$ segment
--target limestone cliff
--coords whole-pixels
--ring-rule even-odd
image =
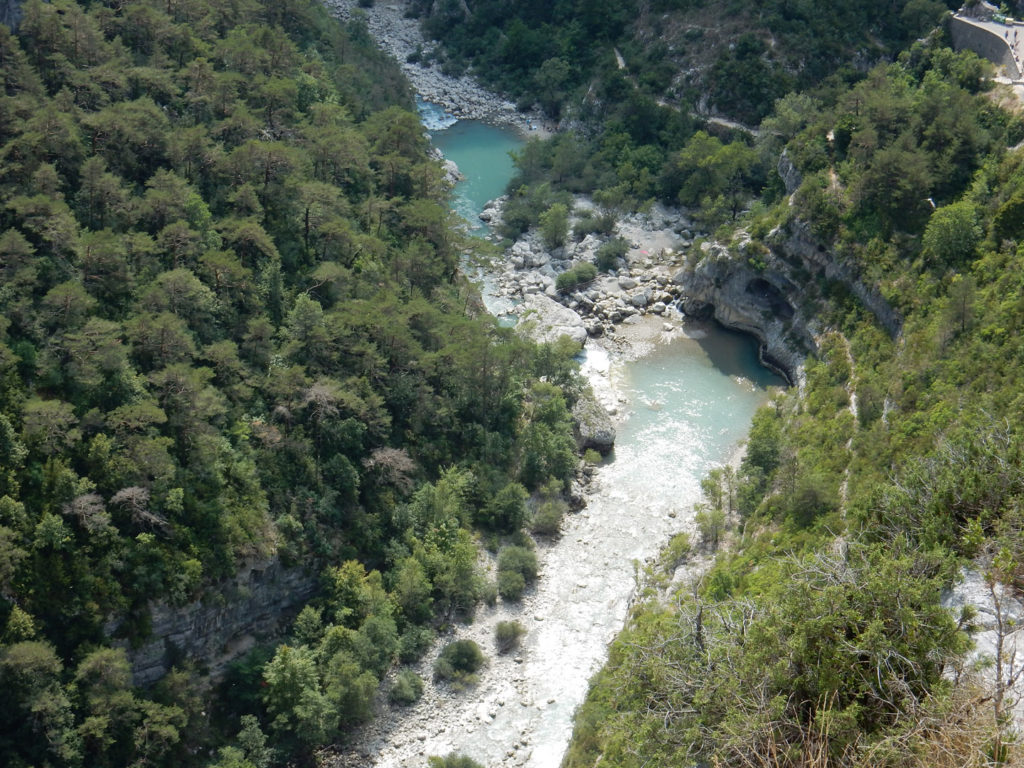
[[[724,326],[751,334],[760,340],[762,362],[784,373],[792,383],[800,384],[804,357],[816,350],[813,311],[816,291],[813,277],[841,284],[874,314],[880,325],[894,338],[900,333],[902,319],[875,288],[860,279],[856,266],[840,258],[812,235],[809,225],[794,216],[784,227],[776,228],[761,244],[741,235],[731,247],[716,243],[704,243],[698,259],[676,274],[673,281],[682,287],[681,307],[687,314],[716,320]],[[788,194],[794,194],[802,178],[784,151],[777,167]]]
[[[700,260],[692,267],[680,271],[673,280],[684,288],[681,306],[686,314],[705,319],[713,318],[725,327],[748,333],[761,341],[761,362],[785,376],[792,383],[799,383],[804,357],[817,349],[806,319],[798,309],[799,288],[782,268],[770,266],[764,269],[755,269],[742,254],[732,254],[721,244],[705,244]]]
[[[796,219],[787,226],[781,241],[775,248],[782,251],[790,260],[799,259],[802,267],[815,274],[822,274],[827,280],[840,283],[874,314],[881,326],[893,337],[899,334],[902,324],[902,319],[877,290],[860,279],[855,266],[839,258],[814,238],[806,222]]]
[[[190,660],[207,669],[215,676],[224,671],[228,664],[260,641],[280,634],[299,607],[309,600],[317,590],[318,582],[315,576],[297,568],[285,568],[277,558],[248,565],[235,576],[210,589],[204,599],[179,607],[156,602],[150,605],[151,632],[143,645],[127,649],[135,685],[150,685],[165,675],[176,662]],[[115,623],[107,629],[113,635],[118,629]]]
[[[582,450],[593,449],[604,455],[611,451],[614,446],[616,435],[616,431],[610,415],[597,399],[589,386],[581,395],[574,406],[572,413],[577,443]]]

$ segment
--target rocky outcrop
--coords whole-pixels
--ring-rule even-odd
[[[794,217],[785,227],[774,230],[766,239],[767,249],[747,238],[729,249],[719,243],[704,243],[702,256],[695,264],[678,272],[673,279],[685,293],[680,305],[687,314],[707,319],[712,317],[724,326],[751,334],[760,340],[762,362],[784,374],[792,383],[799,383],[804,356],[816,350],[813,316],[801,308],[815,298],[807,274],[824,277],[827,281],[841,284],[874,314],[880,325],[894,338],[901,332],[902,318],[877,289],[861,280],[855,265],[839,257],[813,236],[808,225]],[[789,193],[799,186],[800,174],[784,152],[779,161],[778,171]]]
[[[673,279],[685,292],[679,303],[686,314],[703,319],[714,319],[722,325],[754,336],[761,344],[760,355],[762,363],[786,377],[792,384],[799,381],[804,360],[808,353],[816,351],[814,339],[795,302],[800,290],[782,268],[754,269],[747,258],[733,258],[724,246],[709,243],[704,246],[704,255],[692,269],[681,270]]]
[[[777,166],[777,171],[784,185],[787,195],[794,194],[802,182],[802,176],[792,161],[787,150],[783,150],[780,156]]]
[[[582,347],[588,335],[583,319],[574,311],[562,305],[544,293],[529,293],[523,298],[523,303],[515,309],[520,319],[519,328],[538,343],[552,343],[564,335]]]
[[[175,663],[187,658],[208,669],[214,678],[223,672],[228,664],[262,640],[278,635],[288,624],[297,610],[315,594],[319,583],[315,576],[299,568],[285,568],[277,558],[248,565],[234,577],[212,588],[202,600],[178,608],[159,602],[150,605],[151,632],[144,645],[127,649],[135,685],[147,686],[162,678]],[[107,634],[115,634],[118,626],[109,626]]]
[[[614,446],[616,431],[609,413],[598,401],[593,392],[588,388],[579,398],[573,408],[572,413],[578,446],[581,450],[594,449],[603,455],[611,451]]]
[[[774,236],[779,248],[791,259],[797,256],[808,271],[824,275],[827,280],[840,283],[855,296],[869,310],[892,337],[898,336],[902,326],[902,319],[877,290],[861,281],[854,266],[839,258],[822,244],[814,238],[807,224],[799,219],[791,221],[785,232],[779,232]]]
[[[995,659],[1001,648],[1003,659],[1003,681],[1011,680],[1010,689],[1007,693],[1007,700],[1013,702],[1012,715],[1019,729],[1024,723],[1024,679],[1020,674],[1022,661],[1020,652],[1024,650],[1024,606],[1011,589],[999,584],[990,587],[983,575],[977,570],[965,568],[961,571],[961,580],[942,596],[941,604],[953,613],[955,618],[960,619],[968,608],[974,613],[970,628],[974,646],[967,656],[967,663],[979,670],[982,678],[990,685],[998,684],[995,675]]]

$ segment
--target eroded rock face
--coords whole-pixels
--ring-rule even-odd
[[[526,293],[522,304],[515,310],[521,319],[522,327],[529,337],[540,343],[548,343],[556,341],[564,334],[582,347],[587,337],[587,331],[583,319],[574,311],[562,305],[545,293]]]
[[[814,238],[807,223],[795,219],[788,227],[785,238],[779,247],[789,255],[799,257],[810,271],[821,273],[829,280],[841,283],[869,309],[891,336],[896,336],[901,329],[902,319],[878,291],[860,280],[853,266],[839,259]]]
[[[693,270],[681,270],[673,279],[685,292],[680,304],[686,314],[701,319],[714,319],[724,326],[753,335],[760,341],[762,362],[784,374],[792,382],[799,382],[805,355],[816,350],[813,336],[789,297],[799,296],[799,290],[781,270],[756,270],[744,259],[731,257],[723,246],[712,245]]]
[[[315,575],[298,568],[286,568],[276,558],[248,565],[233,578],[218,585],[202,600],[179,607],[158,603],[151,604],[151,637],[140,647],[127,649],[135,685],[145,686],[153,684],[165,675],[176,661],[186,658],[208,668],[215,678],[231,662],[250,649],[257,641],[278,635],[288,624],[297,610],[317,592],[318,581]],[[116,626],[109,626],[108,634],[116,633]]]
[[[783,371],[792,383],[800,383],[804,356],[815,351],[814,318],[801,309],[808,297],[806,278],[792,277],[796,269],[842,284],[870,310],[890,335],[895,337],[900,331],[902,319],[877,290],[860,279],[854,266],[845,262],[816,240],[804,222],[795,219],[783,230],[776,230],[769,237],[770,251],[755,253],[762,268],[755,269],[745,249],[753,247],[749,239],[734,247],[735,253],[718,243],[704,244],[702,257],[695,266],[679,271],[673,278],[684,294],[680,304],[686,314],[702,319],[714,318],[724,326],[752,334],[762,342],[762,361]],[[780,162],[780,172],[786,180],[784,164]],[[787,187],[794,179],[786,179]]]
[[[791,195],[795,192],[802,182],[802,176],[796,168],[788,154],[788,150],[784,150],[781,154],[777,166],[777,171],[784,184],[787,194]]]
[[[1001,646],[1004,665],[1004,680],[1011,677],[1013,671],[1019,671],[1021,664],[1021,652],[1024,648],[1024,605],[1013,595],[1011,590],[997,583],[991,589],[981,572],[964,567],[961,572],[962,580],[942,596],[942,605],[959,618],[967,607],[972,607],[975,613],[972,621],[974,648],[968,655],[968,662],[980,669],[982,677],[990,684],[995,683],[995,658]],[[1011,687],[1009,698],[1015,701],[1012,712],[1013,718],[1018,727],[1024,726],[1024,679],[1017,679]]]

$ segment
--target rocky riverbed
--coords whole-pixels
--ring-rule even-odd
[[[571,735],[573,714],[586,695],[589,680],[605,661],[608,645],[621,628],[634,594],[638,569],[655,559],[662,545],[675,533],[686,530],[696,537],[690,507],[699,498],[698,475],[689,467],[677,467],[673,446],[679,443],[677,427],[669,423],[661,434],[617,445],[615,461],[587,471],[586,507],[565,517],[558,539],[541,537],[536,541],[541,577],[518,604],[501,601],[478,609],[472,623],[447,626],[438,647],[414,668],[426,682],[423,698],[410,708],[391,707],[381,701],[378,718],[356,736],[353,748],[326,756],[323,762],[334,767],[423,768],[429,755],[466,754],[490,768],[557,768]],[[688,332],[678,327],[665,332],[662,319],[651,314],[620,326],[614,338],[588,339],[585,372],[603,402],[612,403],[622,415],[655,411],[658,407],[622,387],[616,356],[642,357]],[[490,658],[476,684],[459,691],[432,680],[432,667],[441,645],[456,639],[473,639]],[[495,629],[499,621],[518,621],[526,630],[520,649],[501,655],[495,646]],[[493,558],[487,554],[483,563],[493,571]]]
[[[593,263],[598,249],[607,239],[592,235],[553,249],[545,248],[538,233],[531,230],[511,245],[503,261],[495,265],[491,284],[493,293],[511,303],[511,311],[538,341],[549,341],[563,333],[581,344],[588,337],[612,335],[620,324],[632,318],[654,315],[665,319],[667,329],[681,316],[675,306],[684,289],[675,280],[686,252],[692,245],[692,225],[682,212],[656,204],[649,212],[629,216],[617,222],[615,234],[624,239],[628,246],[625,257],[619,260],[617,268],[566,294],[556,291],[556,281],[559,274],[583,262]],[[488,205],[481,217],[493,225],[500,220],[502,199]],[[578,215],[592,210],[593,205],[587,198],[577,197],[573,209]]]
[[[355,13],[364,14],[370,32],[382,48],[396,59],[418,95],[424,100],[442,107],[453,116],[462,119],[474,119],[516,127],[525,134],[544,135],[555,128],[538,112],[519,112],[514,103],[487,89],[467,75],[456,77],[444,74],[437,66],[408,61],[411,54],[430,54],[436,44],[424,38],[417,19],[405,16],[410,4],[402,0],[377,0],[370,8],[361,8],[356,0],[325,0],[326,5],[341,18],[347,20]]]
[[[608,646],[623,623],[636,585],[637,567],[653,559],[672,534],[693,529],[692,504],[699,499],[698,479],[706,469],[704,453],[686,448],[713,443],[712,433],[690,430],[673,415],[622,380],[619,361],[641,359],[686,336],[678,303],[682,288],[674,281],[695,234],[684,213],[655,206],[648,214],[626,217],[615,228],[629,247],[617,269],[565,297],[553,289],[559,272],[583,261],[592,261],[602,241],[593,236],[550,251],[533,232],[516,241],[487,281],[506,307],[510,305],[520,328],[544,341],[566,334],[586,350],[584,372],[596,396],[580,414],[580,443],[604,451],[610,449],[616,420],[635,431],[637,422],[648,422],[648,431],[615,447],[616,460],[598,468],[582,468],[573,492],[586,494],[584,509],[565,517],[558,539],[537,539],[540,579],[521,602],[479,607],[472,623],[444,627],[438,644],[415,668],[426,684],[422,699],[410,708],[392,707],[381,693],[376,720],[353,735],[347,747],[328,750],[320,757],[323,765],[422,768],[428,756],[456,752],[472,756],[489,767],[556,768],[571,734],[573,713],[585,696],[589,679],[605,660]],[[404,18],[405,2],[378,0],[366,13],[369,30],[397,60],[423,99],[441,106],[455,116],[517,126],[524,131],[542,125],[538,116],[517,113],[513,105],[465,78],[451,78],[434,69],[407,62],[408,53],[427,48],[415,21]],[[475,639],[490,659],[477,684],[459,692],[432,680],[432,666],[444,644],[456,639]],[[527,629],[520,650],[500,655],[494,647],[495,626],[513,619]],[[353,0],[327,0],[343,18],[358,10]],[[493,574],[494,556],[484,553],[481,564]],[[493,221],[500,216],[500,201],[484,214]],[[593,206],[582,197],[573,206],[580,212]]]

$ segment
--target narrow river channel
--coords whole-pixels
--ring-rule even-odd
[[[476,686],[458,693],[431,687],[418,705],[383,722],[363,754],[380,767],[423,768],[427,755],[466,754],[489,768],[516,766],[554,768],[560,764],[571,734],[573,713],[585,697],[589,679],[604,662],[609,644],[623,624],[635,583],[636,566],[652,558],[675,532],[693,529],[692,506],[700,499],[699,480],[708,470],[731,460],[746,435],[754,411],[768,398],[768,388],[783,382],[758,365],[754,341],[707,324],[688,324],[664,334],[660,317],[651,327],[641,355],[625,359],[590,340],[583,355],[583,371],[606,401],[615,402],[620,417],[615,453],[599,468],[584,511],[567,516],[560,540],[537,544],[542,566],[539,584],[523,603],[481,608],[470,626],[457,628],[456,635],[476,639],[492,659]],[[457,186],[456,210],[473,222],[487,200],[501,193],[513,169],[507,152],[522,145],[514,132],[470,121],[452,124],[428,106],[421,108],[436,145],[458,164],[467,181]],[[520,652],[505,657],[494,653],[492,638],[497,621],[516,619],[527,629]]]

